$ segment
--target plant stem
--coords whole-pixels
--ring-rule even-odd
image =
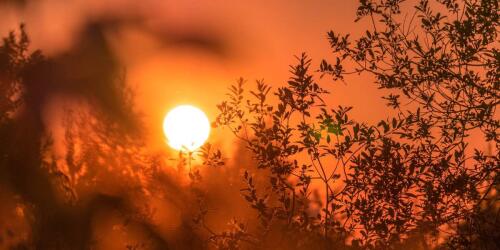
[[[328,180],[326,180],[325,183],[326,198],[325,213],[325,223],[324,228],[325,232],[325,244],[327,250],[328,248],[328,228],[329,210],[329,195],[328,197],[329,192],[328,188],[329,188],[328,184]]]

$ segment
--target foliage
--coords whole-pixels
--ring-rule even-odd
[[[255,89],[246,94],[242,78],[229,88],[228,99],[218,105],[220,113],[214,124],[227,128],[244,143],[252,154],[258,167],[271,170],[268,184],[271,191],[259,194],[251,176],[245,171],[244,178],[247,187],[242,190],[242,195],[256,211],[261,221],[260,243],[265,245],[273,240],[266,237],[273,229],[288,235],[292,247],[305,248],[307,240],[322,235],[321,239],[329,247],[335,242],[351,241],[350,245],[371,248],[388,248],[397,246],[420,231],[434,239],[450,237],[450,244],[462,244],[466,249],[472,240],[478,238],[486,240],[486,231],[476,216],[486,208],[498,213],[498,199],[492,190],[498,185],[499,157],[498,120],[495,115],[499,92],[499,57],[497,45],[498,1],[418,1],[409,20],[402,10],[402,1],[376,1],[362,0],[357,11],[357,20],[368,18],[373,28],[352,43],[349,34],[343,36],[331,31],[328,35],[335,60],[334,65],[323,59],[319,69],[320,75],[330,75],[336,82],[351,74],[369,74],[375,76],[375,84],[393,92],[384,98],[396,112],[395,116],[373,125],[355,121],[349,118],[350,107],[328,107],[323,100],[328,93],[315,80],[310,68],[310,59],[304,54],[297,58],[298,62],[290,70],[292,75],[286,85],[272,92],[270,86],[258,80]],[[486,153],[469,146],[467,137],[476,130],[481,130],[487,142],[494,143],[496,151]],[[468,227],[467,234],[462,228],[463,222],[476,221]]]
[[[0,93],[3,93],[0,97],[0,125],[8,121],[21,103],[22,93],[21,95],[22,88],[20,83],[23,71],[34,59],[40,55],[38,51],[30,54],[28,50],[29,40],[24,28],[24,25],[20,25],[20,33],[18,37],[14,32],[10,32],[8,36],[3,39],[3,43],[0,47]]]
[[[81,249],[94,248],[96,241],[92,228],[96,215],[104,211],[113,211],[124,222],[116,227],[124,231],[129,227],[140,227],[145,236],[138,244],[133,240],[122,242],[124,248],[135,249],[153,248],[166,249],[168,244],[152,228],[152,218],[155,212],[147,201],[154,194],[155,198],[166,192],[164,184],[172,183],[161,170],[164,156],[146,152],[143,141],[139,136],[141,128],[139,123],[134,123],[134,130],[114,113],[95,99],[71,96],[65,99],[61,120],[54,118],[54,123],[61,122],[60,126],[62,149],[56,146],[54,131],[45,127],[41,120],[43,108],[51,94],[62,94],[68,96],[70,92],[61,91],[66,70],[53,68],[60,59],[48,58],[42,55],[40,51],[30,51],[28,38],[22,25],[19,34],[13,32],[4,40],[0,50],[0,92],[4,94],[0,98],[0,183],[2,191],[12,192],[15,211],[16,218],[1,218],[3,227],[7,223],[0,236],[0,248],[17,249]],[[113,82],[104,82],[119,101],[118,105],[129,116],[127,121],[138,119],[141,115],[133,111],[132,92],[125,84],[125,77],[114,72],[106,72],[113,76]],[[21,241],[10,244],[8,240],[17,238]],[[8,209],[10,205],[2,204],[1,210]],[[188,246],[196,246],[198,241],[194,240]],[[12,228],[10,224],[21,224]],[[183,193],[178,192],[178,199]]]

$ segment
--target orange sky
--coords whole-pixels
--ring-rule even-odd
[[[34,48],[39,48],[49,55],[57,54],[69,49],[83,27],[91,21],[112,18],[120,20],[119,25],[106,33],[109,43],[127,70],[128,81],[136,90],[138,108],[143,112],[150,131],[152,146],[163,147],[161,127],[163,116],[175,105],[187,103],[198,106],[207,112],[210,119],[214,119],[216,112],[215,105],[223,98],[227,87],[239,77],[247,78],[250,84],[256,79],[264,79],[273,86],[284,84],[288,77],[288,65],[294,62],[293,56],[306,51],[313,60],[313,66],[317,68],[321,59],[330,57],[326,32],[331,29],[343,33],[350,32],[355,38],[357,32],[363,32],[367,23],[354,23],[357,1],[283,1],[156,1],[152,0],[140,1],[126,0],[122,1],[78,0],[72,1],[42,0],[29,2],[24,6],[0,6],[0,14],[5,21],[0,22],[0,34],[6,34],[8,30],[15,29],[19,22],[25,22]],[[379,91],[368,77],[363,76],[348,79],[348,85],[333,83],[328,78],[323,81],[333,94],[326,101],[333,105],[354,106],[353,114],[356,119],[374,122],[387,116],[387,109]],[[170,36],[201,35],[214,41],[220,50],[169,41]],[[219,130],[212,134],[212,140],[216,140]]]
[[[363,24],[353,24],[357,1],[250,1],[141,1],[140,5],[137,1],[67,1],[45,0],[30,2],[24,7],[0,7],[0,15],[7,17],[5,22],[0,22],[0,32],[4,33],[15,28],[18,22],[25,21],[34,46],[50,54],[57,54],[69,48],[83,26],[91,21],[112,16],[121,19],[138,18],[142,25],[126,24],[107,33],[109,42],[116,52],[117,56],[126,67],[129,82],[138,92],[137,103],[140,110],[145,114],[146,124],[150,124],[152,135],[161,134],[161,121],[166,112],[173,106],[184,103],[196,105],[205,110],[212,119],[216,113],[215,105],[223,98],[227,87],[238,77],[248,78],[250,84],[256,79],[264,79],[273,86],[284,84],[288,77],[288,65],[294,62],[293,56],[305,51],[312,57],[314,68],[319,65],[320,60],[329,56],[326,32],[331,29],[341,32],[363,31]],[[333,94],[328,102],[333,104],[354,105],[356,118],[376,120],[385,107],[379,96],[366,93],[376,91],[375,85],[365,84],[357,79],[347,86],[339,84],[332,90]],[[200,47],[167,43],[157,37],[158,32],[168,38],[169,34],[203,34],[220,44],[223,51],[219,53]],[[163,145],[160,140],[155,140],[155,145]],[[324,81],[332,87],[331,81]]]

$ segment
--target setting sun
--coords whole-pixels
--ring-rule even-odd
[[[203,145],[209,136],[210,128],[209,120],[202,110],[190,105],[181,105],[171,110],[166,116],[163,123],[163,129],[169,145],[176,150],[188,149],[186,150],[192,151]]]

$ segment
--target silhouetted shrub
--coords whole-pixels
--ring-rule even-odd
[[[262,81],[257,81],[256,87],[246,93],[242,79],[229,88],[228,99],[218,105],[220,112],[214,125],[228,128],[239,139],[245,142],[259,168],[269,169],[271,173],[267,187],[255,187],[251,174],[245,172],[246,187],[241,193],[261,219],[261,230],[253,234],[264,247],[275,248],[273,230],[285,235],[288,244],[278,247],[306,249],[312,246],[334,248],[334,243],[366,248],[399,248],[408,239],[421,239],[413,245],[438,247],[437,240],[450,239],[447,244],[466,248],[497,247],[498,217],[491,217],[489,223],[480,223],[484,210],[498,212],[497,196],[499,163],[499,122],[495,113],[499,95],[500,60],[497,40],[499,1],[419,1],[410,12],[402,11],[402,1],[382,1],[360,1],[356,20],[368,18],[373,27],[355,40],[331,31],[328,35],[335,63],[322,60],[319,69],[320,76],[331,76],[334,81],[343,81],[348,74],[367,74],[375,76],[375,85],[393,92],[384,98],[396,112],[395,116],[371,125],[349,119],[350,107],[328,107],[323,100],[328,93],[314,78],[308,57],[303,53],[291,68],[292,75],[286,84],[274,91]],[[476,130],[481,130],[486,142],[495,143],[495,152],[483,152],[468,145],[467,137]]]

